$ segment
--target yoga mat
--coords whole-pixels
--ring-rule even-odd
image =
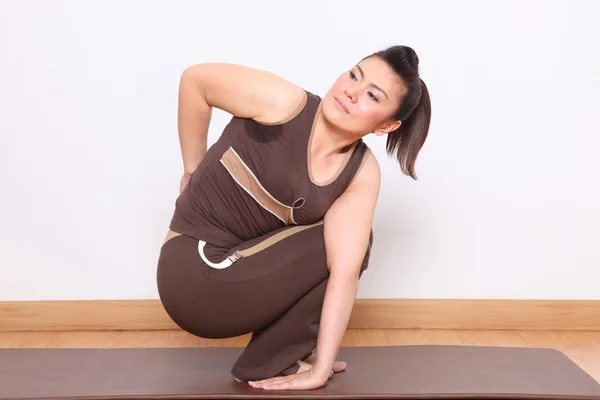
[[[324,388],[308,391],[265,391],[234,381],[229,372],[233,363],[242,352],[243,348],[146,348],[124,349],[0,349],[0,399],[209,399],[260,398],[367,399],[600,399],[600,385],[565,355],[552,349],[471,346],[427,345],[360,347],[342,347],[337,358],[348,363],[347,370],[334,376]]]

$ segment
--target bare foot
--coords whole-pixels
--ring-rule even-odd
[[[315,352],[308,357],[308,358],[303,361],[298,361],[298,364],[300,364],[300,368],[297,373],[305,372],[313,368],[316,362],[317,358]],[[331,378],[335,372],[336,373],[344,371],[346,367],[346,363],[339,361],[334,361],[331,372],[330,371],[329,378]]]
[[[296,362],[301,366],[297,372],[297,374],[307,371],[314,367],[314,365],[316,362],[316,356],[313,352],[308,358],[303,361]],[[330,378],[336,373],[344,371],[346,367],[346,362],[335,361],[330,372],[329,377]],[[242,381],[232,375],[235,381],[242,383]]]

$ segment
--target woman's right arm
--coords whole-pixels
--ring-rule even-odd
[[[209,64],[198,64],[188,67],[182,74],[180,81],[178,103],[178,132],[184,168],[184,175],[190,175],[194,172],[207,150],[207,135],[213,106],[241,118],[251,118],[264,123],[281,121],[295,111],[304,99],[304,90],[290,82],[269,72],[235,64],[211,63]]]

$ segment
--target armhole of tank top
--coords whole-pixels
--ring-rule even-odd
[[[268,126],[272,126],[281,125],[289,122],[296,118],[305,108],[308,102],[309,93],[305,90],[303,90],[304,94],[303,99],[295,110],[287,117],[282,120],[275,122],[265,122],[254,120],[257,124]]]
[[[366,161],[368,156],[371,151],[369,147],[366,147],[366,149],[363,155],[361,162],[354,175],[347,186],[345,187],[348,188],[352,184],[359,174],[363,167]]]

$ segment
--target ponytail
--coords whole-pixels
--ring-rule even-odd
[[[392,116],[392,120],[398,120],[402,122],[398,129],[387,134],[386,151],[388,155],[395,155],[403,172],[417,180],[414,166],[419,152],[424,144],[428,134],[431,117],[431,105],[428,89],[424,82],[419,75],[419,57],[411,47],[400,45],[396,45],[374,53],[367,57],[378,57],[385,61],[397,75],[408,90],[406,94],[401,100],[397,110]]]
[[[408,111],[409,115],[403,119],[401,114],[406,114],[405,106],[402,108],[395,119],[399,119],[401,122],[400,128],[387,134],[386,151],[388,155],[395,155],[404,174],[409,175],[416,181],[415,164],[418,154],[423,146],[427,137],[430,125],[431,115],[431,106],[429,92],[423,80],[419,78],[415,83],[417,87],[411,88],[414,93],[419,97],[418,102],[412,111]],[[405,97],[405,103],[407,98],[411,97],[410,94]]]

